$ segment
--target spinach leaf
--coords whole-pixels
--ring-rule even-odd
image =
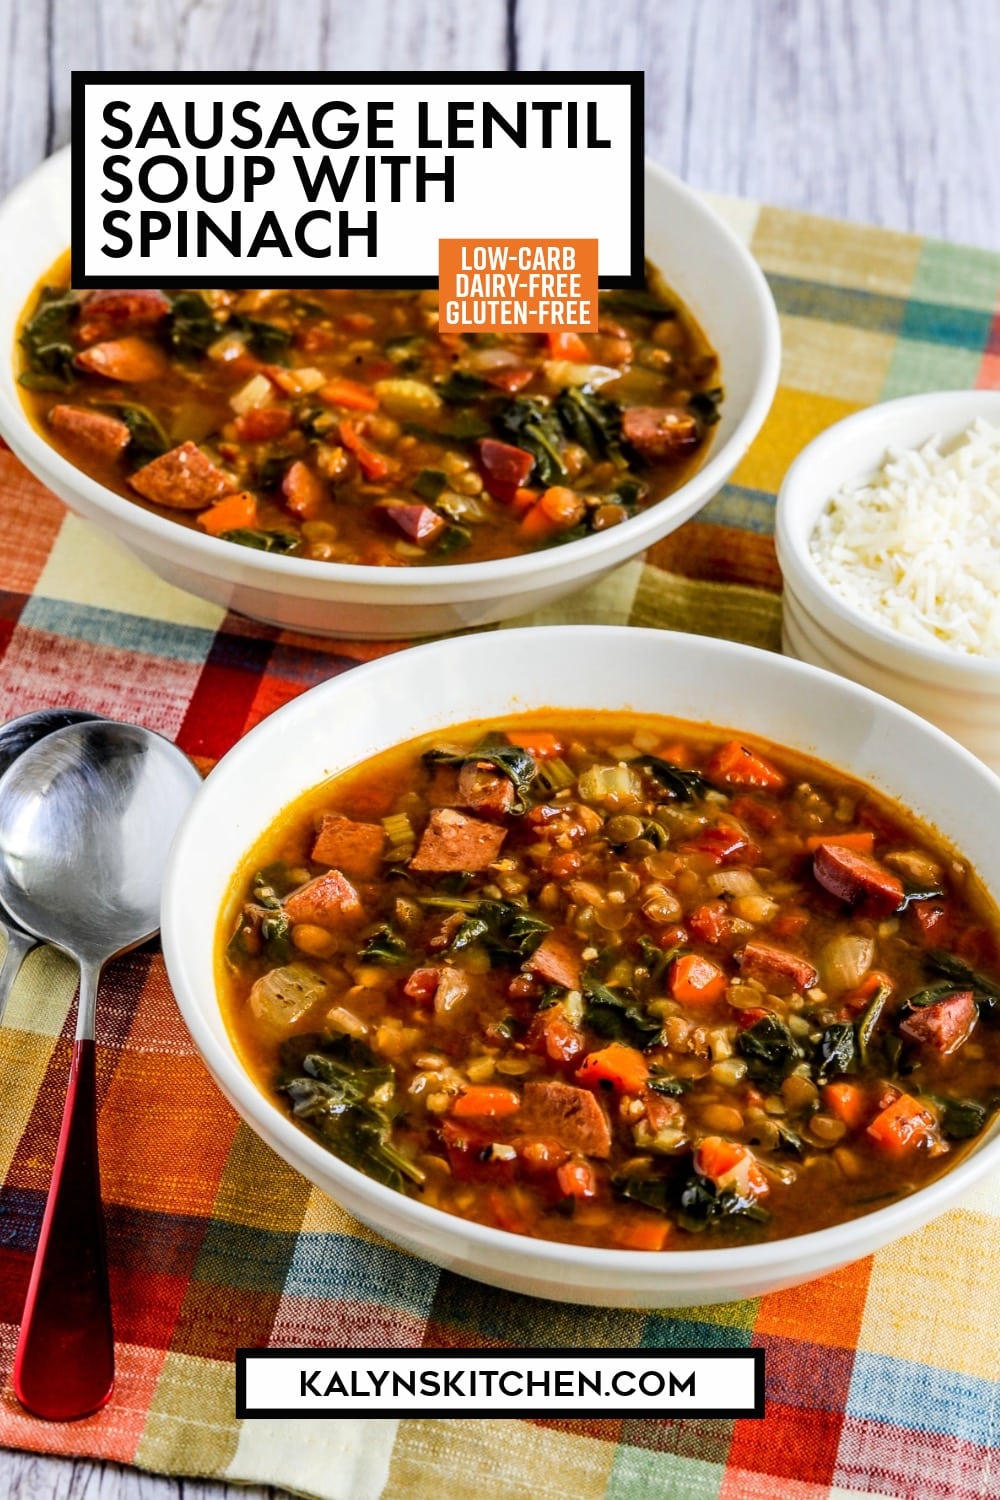
[[[750,1027],[738,1033],[736,1040],[737,1050],[747,1060],[749,1076],[775,1087],[789,1073],[802,1058],[803,1054],[787,1027],[776,1015],[768,1014],[758,1020]]]
[[[438,393],[448,404],[460,406],[473,405],[484,395],[490,392],[491,388],[483,378],[470,372],[459,370],[452,370],[445,380],[437,383],[435,387]]]
[[[553,408],[534,397],[518,396],[502,404],[495,417],[495,426],[499,436],[508,442],[530,453],[535,460],[537,481],[546,486],[564,483],[569,476],[562,459],[563,428]]]
[[[672,1205],[671,1185],[667,1177],[648,1177],[637,1174],[629,1174],[612,1179],[612,1186],[618,1195],[628,1200],[636,1202],[663,1214],[668,1214]]]
[[[425,763],[461,766],[469,763],[486,762],[513,782],[515,798],[510,810],[513,814],[527,811],[529,790],[537,772],[533,758],[518,745],[485,743],[471,749],[444,746],[435,747],[425,752],[422,758]]]
[[[370,963],[399,964],[408,959],[409,951],[405,940],[395,932],[389,924],[382,924],[372,933],[358,953],[359,960]]]
[[[274,530],[262,530],[247,528],[238,528],[222,533],[222,539],[257,550],[286,554],[294,552],[300,546],[300,538],[291,533]]]
[[[220,335],[222,328],[216,321],[206,300],[196,291],[181,291],[173,298],[169,334],[171,342],[177,353],[186,358],[201,358]]]
[[[835,1023],[828,1026],[821,1035],[814,1059],[816,1081],[827,1081],[833,1074],[854,1072],[857,1065],[857,1045],[854,1025],[850,1023]]]
[[[413,492],[429,504],[433,504],[448,486],[448,475],[441,470],[424,467],[419,472],[410,486]]]
[[[467,527],[451,524],[443,530],[433,550],[438,557],[448,555],[469,545],[471,541],[471,533]]]
[[[655,293],[647,289],[639,288],[622,288],[602,292],[602,301],[605,307],[610,310],[618,309],[627,313],[634,313],[663,320],[676,318],[677,314],[675,309]]]
[[[635,763],[647,769],[662,786],[676,799],[685,802],[690,802],[713,790],[712,784],[699,772],[684,769],[655,755],[644,754],[636,758]]]
[[[956,982],[953,990],[971,989],[977,1004],[991,1010],[1000,1008],[1000,985],[982,975],[956,956],[941,950],[934,949],[928,952],[927,961],[930,966]],[[910,1004],[914,1003],[911,996]]]
[[[456,931],[450,945],[450,951],[459,951],[470,946],[477,941],[489,935],[490,931],[489,924],[480,917],[470,916],[464,919]]]
[[[667,1097],[679,1097],[688,1091],[691,1086],[690,1080],[667,1075],[654,1075],[649,1078],[646,1086],[653,1091]]]
[[[390,1138],[392,1117],[383,1105],[372,1102],[375,1092],[396,1081],[393,1068],[380,1062],[362,1042],[346,1036],[327,1041],[312,1033],[291,1038],[282,1048],[283,1075],[276,1086],[290,1098],[292,1113],[310,1127],[329,1148],[350,1165],[389,1186],[402,1191],[404,1177],[420,1184],[425,1174],[394,1146]]]
[[[129,456],[144,462],[159,456],[170,449],[171,443],[158,420],[146,407],[134,404],[114,404],[106,408],[128,426],[130,437]]]
[[[285,453],[272,453],[255,464],[255,477],[257,487],[263,492],[275,490],[281,485],[285,474],[292,461],[292,455]]]
[[[292,332],[288,329],[267,321],[245,316],[236,316],[231,319],[229,326],[233,327],[243,334],[249,349],[262,359],[273,363],[287,350],[292,341]]]
[[[621,406],[589,389],[572,387],[561,392],[555,402],[555,411],[568,437],[584,448],[593,460],[608,460],[621,469],[628,466],[621,448]]]
[[[74,293],[47,287],[42,291],[38,308],[19,337],[30,368],[20,376],[20,383],[29,389],[52,390],[67,389],[75,383],[76,376],[73,364],[75,353],[71,330],[79,312],[79,300]]]
[[[770,1216],[753,1195],[744,1195],[731,1188],[721,1189],[712,1181],[695,1174],[685,1183],[680,1196],[680,1208],[676,1221],[686,1230],[699,1232],[726,1218],[739,1217],[758,1223],[768,1222]]]
[[[611,493],[632,513],[648,492],[649,486],[636,478],[629,476],[617,479],[612,483]]]
[[[987,1121],[989,1110],[978,1102],[945,1096],[927,1095],[938,1111],[942,1132],[947,1138],[955,1140],[971,1138],[980,1133]]]
[[[688,407],[699,419],[704,427],[713,426],[720,420],[720,413],[719,409],[723,400],[724,394],[722,387],[716,387],[711,389],[695,392],[687,401]]]
[[[585,1024],[602,1036],[612,1040],[621,1041],[641,1049],[651,1046],[660,1037],[662,1029],[659,1021],[649,1016],[630,992],[618,993],[594,978],[584,974],[582,982]]]
[[[887,984],[880,984],[865,1010],[855,1023],[857,1050],[862,1067],[869,1067],[872,1061],[872,1052],[875,1034],[887,1001],[891,992],[891,987]]]

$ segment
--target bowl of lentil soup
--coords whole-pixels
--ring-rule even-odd
[[[0,206],[0,234],[19,249],[0,306],[15,360],[0,376],[0,430],[27,465],[76,511],[104,525],[167,581],[269,623],[326,634],[397,638],[483,624],[533,609],[600,575],[678,526],[718,491],[763,422],[777,382],[778,320],[765,281],[744,247],[690,190],[656,167],[646,169],[647,248],[651,269],[646,290],[603,293],[601,333],[511,337],[437,335],[433,294],[374,291],[291,293],[262,290],[73,292],[68,286],[68,154],[52,157]]]
[[[211,1072],[241,1114],[279,1154],[371,1226],[420,1255],[479,1279],[528,1294],[612,1305],[687,1305],[761,1294],[831,1270],[926,1222],[997,1162],[999,857],[988,832],[1000,782],[951,740],[896,705],[817,669],[719,640],[589,626],[504,633],[436,644],[372,664],[307,693],[257,728],[213,773],[178,842],[164,892],[163,944],[178,1003]]]

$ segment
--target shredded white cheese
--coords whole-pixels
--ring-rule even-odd
[[[980,419],[944,450],[938,435],[916,450],[889,449],[883,466],[875,474],[837,490],[822,513],[810,540],[810,551],[823,577],[852,608],[913,640],[940,645],[960,653],[1000,658],[1000,428]]]

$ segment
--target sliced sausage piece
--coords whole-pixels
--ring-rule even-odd
[[[159,289],[98,289],[89,293],[82,304],[78,332],[82,343],[89,344],[105,339],[129,329],[149,329],[157,326],[170,311],[170,302]]]
[[[933,1047],[944,1055],[954,1052],[968,1039],[979,1017],[972,991],[962,991],[929,1005],[912,1011],[900,1024],[900,1031],[909,1038]]]
[[[429,507],[423,504],[389,503],[380,507],[409,539],[420,545],[429,545],[436,541],[446,526],[445,519]]]
[[[622,431],[626,440],[644,456],[653,459],[680,457],[692,451],[699,443],[698,423],[693,414],[681,407],[631,407],[624,410],[622,416]]]
[[[579,989],[582,966],[582,960],[579,947],[569,934],[549,932],[523,966],[551,983],[572,990]]]
[[[743,950],[740,974],[760,979],[771,988],[777,982],[786,982],[796,990],[805,990],[815,985],[819,977],[816,968],[806,960],[795,954],[761,942],[751,941],[746,944]]]
[[[514,786],[510,779],[487,762],[465,762],[460,769],[458,780],[458,799],[463,806],[492,817],[502,817],[511,810],[515,797]]]
[[[380,825],[356,821],[336,814],[324,814],[311,853],[311,859],[317,863],[335,867],[351,877],[359,879],[372,879],[378,874],[385,845],[385,832]]]
[[[284,901],[285,914],[291,923],[316,925],[329,930],[336,930],[355,923],[364,918],[365,913],[355,888],[341,871],[333,869],[312,880],[291,893]]]
[[[315,519],[321,510],[326,494],[325,486],[320,478],[303,462],[296,460],[289,467],[282,481],[282,491],[286,508],[302,520]]]
[[[888,916],[900,907],[904,899],[904,889],[900,879],[871,856],[832,843],[820,845],[813,857],[813,872],[818,883],[831,894],[874,917]]]
[[[140,468],[129,478],[129,484],[143,497],[164,507],[185,510],[202,509],[236,489],[232,480],[222,471],[191,441],[187,441]]]
[[[114,460],[130,442],[130,431],[125,423],[107,414],[91,409],[58,404],[49,411],[48,418],[52,429],[68,443],[97,457]]]
[[[410,862],[409,868],[417,873],[476,872],[486,869],[497,857],[506,836],[506,829],[466,816],[451,807],[432,810],[414,858]]]
[[[122,383],[142,383],[163,377],[168,367],[166,356],[158,346],[141,337],[127,336],[120,339],[101,342],[88,347],[75,357],[74,364],[87,371]]]
[[[577,1153],[600,1158],[609,1157],[611,1149],[611,1132],[608,1119],[596,1096],[588,1090],[555,1081],[536,1081],[525,1084],[518,1126],[525,1132],[553,1140],[572,1154]]]

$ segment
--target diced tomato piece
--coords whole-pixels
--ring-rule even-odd
[[[528,1032],[527,1043],[529,1049],[545,1054],[553,1061],[563,1063],[571,1062],[584,1050],[585,1044],[583,1036],[567,1017],[561,1005],[557,1005],[538,1012],[534,1018]]]
[[[867,1127],[867,1133],[878,1147],[889,1156],[900,1156],[926,1143],[930,1144],[938,1139],[937,1123],[932,1115],[912,1097],[901,1093],[879,1112]]]
[[[759,861],[761,851],[742,830],[732,825],[715,824],[704,828],[693,838],[681,846],[681,853],[695,853],[703,856],[716,866],[738,863],[754,864]]]
[[[275,406],[252,409],[236,417],[234,423],[237,436],[242,440],[251,441],[263,441],[275,439],[286,435],[292,426],[293,414],[288,407]]]
[[[588,1161],[572,1159],[558,1167],[556,1174],[558,1186],[564,1196],[583,1199],[593,1198],[597,1194],[598,1186],[595,1170]]]
[[[787,784],[785,775],[760,754],[743,745],[738,740],[732,740],[719,747],[711,756],[705,766],[705,774],[710,780],[729,785],[779,791]]]
[[[484,373],[484,379],[492,386],[511,394],[515,394],[526,386],[533,379],[535,372],[532,367],[511,367],[504,369],[500,369]]]
[[[436,994],[440,978],[440,970],[432,967],[422,967],[412,971],[403,986],[403,993],[408,997],[416,1000],[422,1004],[432,1004]]]
[[[821,1094],[825,1108],[838,1118],[851,1130],[859,1129],[867,1120],[871,1112],[871,1101],[869,1091],[854,1083],[842,1081],[824,1084]]]
[[[482,1117],[503,1118],[518,1112],[522,1106],[520,1096],[513,1090],[499,1085],[479,1084],[468,1084],[455,1098],[451,1107],[451,1113],[456,1118]]]
[[[813,835],[806,838],[806,849],[810,852],[815,852],[822,844],[855,850],[870,855],[874,849],[874,833],[868,830],[849,832]]]
[[[765,804],[755,797],[745,794],[734,798],[730,805],[730,810],[734,816],[761,832],[771,832],[783,819],[782,813],[778,808]]]
[[[707,1137],[699,1142],[694,1154],[694,1166],[697,1173],[713,1182],[722,1190],[731,1188],[744,1195],[758,1197],[765,1195],[769,1190],[768,1182],[751,1151],[744,1145],[718,1137]]]
[[[648,1080],[649,1067],[641,1052],[635,1048],[616,1042],[611,1042],[605,1048],[589,1053],[576,1072],[577,1080],[588,1086],[598,1086],[608,1082],[618,1093],[638,1093]]]
[[[685,926],[677,924],[659,928],[653,931],[650,938],[654,945],[664,952],[668,952],[672,949],[685,946],[689,940],[689,932]]]
[[[577,850],[566,850],[557,853],[541,863],[540,869],[555,879],[563,879],[577,872],[583,863],[583,854]]]
[[[338,432],[341,443],[354,455],[366,479],[376,480],[385,478],[394,471],[395,465],[389,457],[368,446],[357,426],[345,420],[338,423]]]
[[[930,898],[926,900],[911,902],[907,909],[908,915],[918,931],[920,937],[924,942],[937,946],[947,942],[954,934],[954,915],[951,905],[945,900],[938,898]]]
[[[255,527],[258,522],[257,500],[253,492],[243,491],[225,497],[197,517],[198,526],[212,536],[220,536],[229,531]]]
[[[770,1014],[766,1009],[757,1007],[748,1007],[736,1011],[736,1024],[740,1030],[747,1030]]]
[[[750,941],[744,946],[740,971],[747,976],[758,978],[770,986],[777,980],[786,982],[798,990],[806,990],[815,985],[819,977],[816,967],[800,956],[758,941]]]
[[[898,909],[904,898],[904,888],[899,878],[872,857],[825,841],[816,850],[813,857],[813,872],[818,883],[833,896],[876,917],[890,915]]]
[[[683,1003],[704,1004],[715,1003],[724,997],[727,986],[726,973],[710,960],[695,954],[685,954],[673,961],[670,970],[670,987],[673,998]]]
[[[959,992],[929,1005],[915,1009],[900,1023],[900,1031],[909,1038],[932,1047],[943,1055],[951,1054],[965,1043],[975,1026],[979,1015],[972,990]]]
[[[775,936],[783,938],[796,938],[803,933],[811,920],[811,914],[806,909],[793,907],[782,910],[770,925],[770,930]]]
[[[687,919],[687,925],[692,936],[700,942],[717,945],[732,937],[734,920],[725,902],[720,899],[704,903],[693,911]]]
[[[517,1157],[493,1153],[490,1139],[466,1124],[446,1118],[441,1127],[441,1136],[445,1146],[453,1176],[457,1181],[488,1182],[507,1184],[513,1182],[517,1163]]]
[[[430,545],[437,540],[446,527],[445,519],[427,505],[393,502],[380,507],[409,539],[423,546]]]
[[[506,737],[510,743],[524,750],[535,760],[542,760],[562,756],[565,747],[562,739],[553,732],[545,730],[525,730],[521,731],[508,731]],[[554,809],[553,814],[557,813],[559,809]]]
[[[517,1148],[519,1156],[527,1169],[533,1173],[553,1172],[569,1159],[570,1153],[556,1141],[548,1139],[537,1139],[525,1140],[518,1137],[513,1143]]]
[[[849,1012],[856,1012],[864,1008],[880,988],[885,988],[890,995],[895,987],[889,976],[882,971],[872,969],[866,974],[857,987],[844,996],[841,1002]]]

